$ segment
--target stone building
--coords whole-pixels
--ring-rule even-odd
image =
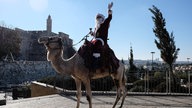
[[[71,55],[75,51],[72,46],[73,42],[73,40],[69,38],[69,35],[62,32],[56,33],[52,32],[52,20],[50,15],[49,15],[46,22],[46,30],[34,30],[36,31],[24,30],[19,28],[11,29],[4,27],[0,27],[1,28],[8,30],[14,30],[18,32],[21,38],[20,51],[20,56],[13,62],[8,62],[0,61],[0,77],[1,75],[0,82],[0,86],[5,86],[8,84],[19,84],[27,81],[31,81],[41,79],[45,77],[50,76],[56,75],[56,73],[49,62],[47,62],[46,54],[46,50],[43,44],[39,44],[38,42],[38,38],[45,36],[58,36],[62,38],[64,44],[65,50],[64,58],[69,58],[69,52]]]
[[[65,45],[69,46],[67,47],[72,47],[73,40],[69,38],[69,35],[62,32],[56,33],[52,32],[52,20],[50,14],[47,19],[46,26],[46,30],[37,30],[33,31],[20,29],[21,28],[16,28],[15,30],[19,32],[20,35],[22,40],[21,45],[21,51],[20,49],[21,57],[20,55],[19,60],[36,61],[45,61],[46,59],[46,52],[45,47],[41,44],[38,43],[38,39],[39,37],[48,36],[57,36],[61,37],[64,41]]]

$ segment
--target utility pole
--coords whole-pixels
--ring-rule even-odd
[[[190,94],[190,85],[191,87],[190,78],[190,70],[189,59],[191,58],[187,58],[188,64],[188,70],[187,68],[188,72],[188,77],[189,89],[189,96]]]
[[[152,56],[152,69],[150,70],[153,70],[153,56],[155,52],[151,52]]]

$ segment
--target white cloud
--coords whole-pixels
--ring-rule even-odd
[[[47,9],[48,5],[48,0],[29,0],[29,3],[31,7],[34,11],[41,12],[45,11]]]

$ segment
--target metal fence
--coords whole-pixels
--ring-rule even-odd
[[[173,77],[171,77],[169,71],[165,70],[161,71],[157,71],[153,70],[154,71],[146,70],[141,70],[137,71],[127,72],[126,74],[128,81],[127,79],[126,87],[128,91],[128,93],[133,94],[142,94],[149,95],[153,94],[172,95],[191,95],[192,89],[191,90],[192,85],[190,81],[191,81],[192,76],[191,74],[192,72],[191,71],[181,72],[176,72]],[[94,80],[91,81],[91,85],[92,91],[96,91],[101,93],[114,92],[115,94],[116,88],[113,81],[111,77],[107,77],[103,78]],[[70,77],[69,76],[65,77],[61,77],[58,75],[51,80],[48,81],[52,81],[52,84],[56,86],[59,86],[64,89],[62,90],[65,91],[72,90],[76,90],[75,84],[74,80]],[[84,87],[82,87],[82,90],[84,90]]]
[[[176,72],[174,74],[174,81],[171,80],[171,76],[169,76],[169,71],[165,70],[161,71],[153,70],[154,71],[146,70],[140,70],[138,71],[126,72],[127,80],[126,85],[127,91],[128,89],[128,94],[143,95],[149,95],[153,94],[156,95],[191,95],[192,89],[192,83],[190,82],[192,77],[192,71],[188,71]],[[53,85],[56,87],[59,87],[63,89],[63,92],[68,93],[66,92],[72,91],[76,92],[76,86],[74,80],[69,76],[65,76],[55,75],[57,76],[50,77],[40,80],[40,82]],[[114,93],[115,94],[116,92],[116,88],[113,81],[111,77],[107,77],[98,79],[94,80],[91,80],[91,85],[92,91],[97,93],[100,94]],[[82,86],[82,90],[84,91],[85,90],[84,86]]]
[[[128,81],[128,88],[129,92],[143,92],[144,94],[163,93],[161,94],[171,95],[175,94],[179,95],[180,94],[191,95],[191,87],[192,85],[190,81],[191,81],[190,79],[192,78],[191,71],[173,72],[175,73],[171,76],[169,71],[167,70],[160,71],[158,70],[144,70],[142,71],[129,72],[127,73]],[[132,78],[132,80],[129,80],[129,78]],[[136,79],[133,79],[134,78]]]

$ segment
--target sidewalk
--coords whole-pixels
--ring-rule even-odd
[[[124,107],[122,108],[192,108],[192,96],[127,96],[124,103]],[[68,96],[56,94],[54,95],[44,96],[32,98],[16,100],[9,100],[7,101],[7,105],[3,106],[0,106],[0,108],[75,108],[76,106],[76,97],[74,96]],[[115,96],[93,96],[92,103],[93,101],[93,108],[112,108],[113,103],[115,100]],[[80,108],[88,108],[88,103],[85,96],[82,96],[81,101]],[[121,104],[119,103],[118,103],[117,107]]]

